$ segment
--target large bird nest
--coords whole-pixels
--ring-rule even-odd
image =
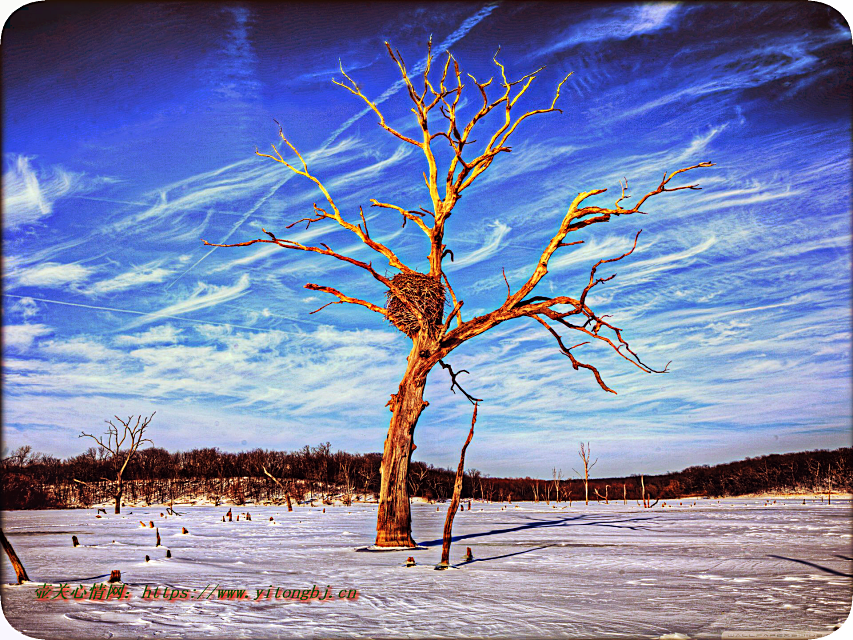
[[[398,329],[410,337],[415,337],[422,328],[414,309],[424,317],[428,335],[435,337],[438,333],[442,324],[445,302],[445,288],[441,281],[431,276],[415,272],[401,272],[390,280],[404,298],[400,299],[391,289],[387,293],[387,317]]]

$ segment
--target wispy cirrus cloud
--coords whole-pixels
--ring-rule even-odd
[[[128,270],[112,277],[95,282],[86,288],[84,293],[95,296],[133,289],[143,286],[163,282],[175,272],[171,269],[162,267],[163,261],[158,260],[142,265],[135,266]]]
[[[95,272],[95,268],[77,263],[71,263],[65,264],[52,261],[18,269],[10,273],[11,286],[26,286],[48,288],[62,288],[72,285],[78,285],[89,279],[91,275]]]
[[[472,265],[487,259],[498,252],[505,237],[509,234],[512,229],[507,225],[503,223],[499,220],[495,220],[487,225],[491,228],[491,232],[482,245],[477,249],[473,251],[464,253],[462,256],[449,263],[447,267],[448,270],[454,270]]]
[[[58,166],[43,168],[33,166],[34,157],[22,155],[8,154],[4,156],[3,185],[3,224],[6,229],[15,229],[24,225],[36,223],[52,214],[54,203],[62,197],[89,192],[100,186],[115,181],[107,178],[92,177],[80,172],[72,172]]]
[[[221,286],[198,282],[192,293],[186,298],[180,301],[162,308],[157,311],[149,313],[131,322],[125,326],[126,330],[167,317],[177,316],[212,307],[245,295],[248,291],[250,284],[249,276],[245,273],[231,286],[225,285]]]
[[[636,35],[652,33],[668,26],[677,18],[678,3],[656,2],[630,6],[622,5],[610,11],[610,16],[586,21],[574,25],[556,38],[554,43],[538,51],[540,55],[561,51],[580,44],[613,40],[624,40]]]

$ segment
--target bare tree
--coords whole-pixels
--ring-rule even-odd
[[[558,505],[560,501],[560,491],[562,479],[562,469],[552,468],[552,477],[555,490],[556,501]]]
[[[550,260],[559,249],[584,242],[566,240],[570,233],[619,217],[639,213],[650,198],[666,192],[700,189],[696,184],[670,186],[677,175],[714,164],[705,161],[664,174],[660,183],[628,206],[627,179],[612,206],[591,205],[590,200],[608,190],[596,188],[576,194],[529,275],[514,290],[504,274],[508,296],[493,311],[463,321],[463,299],[457,296],[442,265],[446,257],[455,257],[445,242],[445,226],[464,192],[488,169],[500,154],[510,152],[509,140],[524,121],[538,115],[561,111],[556,105],[567,76],[560,81],[550,105],[517,114],[517,104],[543,68],[509,81],[504,64],[493,57],[498,76],[496,92],[492,90],[494,78],[481,82],[468,73],[466,81],[456,59],[447,51],[436,86],[432,45],[430,41],[422,75],[411,75],[400,53],[385,43],[391,58],[400,71],[419,128],[413,138],[389,125],[377,101],[371,100],[341,66],[342,81],[332,80],[364,102],[378,119],[379,127],[422,152],[428,169],[423,174],[430,206],[403,205],[371,199],[371,205],[400,215],[404,226],[409,223],[428,240],[428,271],[422,274],[403,262],[391,248],[371,236],[362,207],[347,219],[324,183],[279,126],[279,137],[297,160],[287,160],[274,144],[272,154],[256,152],[314,183],[326,202],[314,205],[312,213],[291,224],[326,222],[353,235],[398,274],[390,278],[372,264],[333,250],[328,244],[308,245],[282,238],[264,228],[265,237],[232,244],[204,243],[215,247],[239,247],[269,242],[285,249],[319,254],[363,270],[384,287],[388,300],[387,306],[351,296],[330,286],[308,283],[304,288],[329,294],[337,298],[316,311],[332,304],[356,304],[388,319],[411,338],[412,344],[400,385],[387,404],[392,414],[382,458],[376,545],[413,547],[407,481],[416,424],[427,403],[422,399],[428,375],[439,363],[450,373],[452,390],[459,389],[473,404],[476,400],[457,385],[457,373],[444,361],[457,347],[505,322],[522,318],[532,319],[547,331],[575,370],[589,370],[603,391],[616,392],[605,384],[596,367],[581,361],[575,350],[595,340],[607,345],[619,356],[646,373],[664,373],[668,368],[656,369],[644,363],[623,337],[622,329],[590,307],[587,298],[593,288],[615,277],[596,277],[597,268],[629,256],[636,248],[637,236],[630,250],[617,257],[597,261],[578,297],[534,295],[534,290],[547,273]],[[456,118],[467,82],[482,102],[467,124]],[[471,132],[484,129],[489,115],[497,116],[493,131],[476,137],[487,142],[476,147]],[[439,170],[438,144],[450,146],[448,165]],[[581,343],[565,344],[558,329],[582,334]],[[442,304],[449,293],[452,309],[445,317]]]
[[[539,503],[539,480],[530,481],[530,485],[533,493],[534,498],[534,502]]]
[[[129,416],[127,422],[116,416],[113,417],[122,425],[121,429],[109,420],[105,421],[109,426],[105,436],[98,437],[91,434],[81,433],[79,437],[87,437],[91,438],[105,451],[109,453],[110,463],[115,474],[114,496],[115,500],[115,514],[119,514],[123,492],[123,474],[128,464],[133,457],[140,445],[146,442],[151,443],[150,439],[143,437],[144,431],[148,427],[156,412],[143,419],[142,415],[137,416],[135,424],[133,422],[134,416]],[[127,448],[123,448],[127,442]]]
[[[413,464],[410,468],[409,480],[411,489],[411,495],[416,496],[420,496],[423,483],[429,472],[427,465],[421,462]]]
[[[588,505],[588,493],[589,471],[598,461],[597,458],[591,465],[589,462],[591,455],[591,451],[588,443],[585,445],[581,442],[580,445],[579,454],[582,459],[584,469],[583,478],[585,497],[585,504]],[[580,477],[581,473],[573,469]]]

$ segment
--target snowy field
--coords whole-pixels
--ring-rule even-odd
[[[451,570],[437,571],[446,505],[413,504],[413,534],[424,549],[407,552],[355,552],[373,541],[377,505],[310,507],[233,507],[234,522],[221,522],[229,507],[175,507],[185,515],[163,518],[164,508],[125,508],[126,513],[95,518],[95,509],[3,513],[3,527],[32,580],[28,585],[3,587],[3,612],[14,627],[37,638],[83,638],[404,637],[720,637],[725,632],[760,630],[829,633],[846,619],[851,608],[853,563],[850,501],[833,500],[832,506],[811,500],[783,500],[765,507],[765,499],[672,501],[672,507],[647,509],[619,503],[564,506],[477,504],[456,516]],[[104,582],[112,569],[119,569],[130,596],[127,600],[62,599],[36,600],[37,586],[53,585],[51,599],[63,582],[74,589]],[[288,590],[309,590],[315,585],[335,600],[302,602],[280,597]],[[185,589],[186,600],[142,599],[145,589]],[[246,600],[220,600],[218,589],[246,589]],[[3,555],[3,585],[14,582],[11,566]],[[139,520],[158,526],[163,546],[155,547],[155,529],[141,526]],[[466,547],[471,547],[475,561],[461,564]],[[78,536],[81,546],[73,549],[71,535]],[[410,554],[418,565],[404,566]],[[248,510],[251,520],[235,517]]]

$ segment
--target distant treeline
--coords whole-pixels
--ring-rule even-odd
[[[282,502],[287,492],[297,501],[314,500],[329,502],[334,499],[355,500],[378,494],[381,453],[332,452],[329,442],[289,452],[258,449],[236,453],[223,452],[213,447],[173,453],[154,447],[139,450],[124,470],[125,500],[132,503],[161,504],[193,497],[237,502]],[[589,479],[587,490],[590,501],[641,501],[643,488],[649,501],[694,496],[722,497],[764,492],[792,492],[805,493],[848,492],[853,490],[853,448],[823,450],[762,456],[724,464],[696,466],[677,472],[655,475]],[[109,451],[93,447],[82,454],[63,460],[46,454],[34,453],[26,445],[0,461],[0,492],[3,509],[24,509],[82,507],[111,500],[115,471]],[[462,498],[502,501],[583,502],[586,494],[583,479],[565,479],[557,471],[551,479],[515,478],[494,478],[470,468],[464,475]],[[456,471],[415,461],[410,466],[409,495],[440,501],[450,497]]]

